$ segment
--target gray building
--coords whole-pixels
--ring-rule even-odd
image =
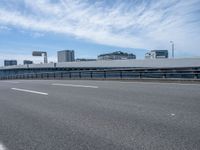
[[[17,65],[17,60],[4,60],[4,66],[10,66]]]
[[[84,61],[96,61],[96,59],[83,58],[77,58],[76,60],[77,62]]]
[[[151,50],[151,51],[145,54],[145,58],[148,59],[164,59],[168,58],[168,50]]]
[[[33,64],[33,61],[28,60],[24,60],[23,63],[24,65]]]
[[[116,52],[104,54],[99,55],[98,58],[100,60],[115,60],[130,59],[136,59],[136,55],[135,55],[131,53],[127,53],[119,51],[116,51]]]
[[[71,62],[75,61],[75,57],[74,50],[61,50],[63,51],[59,51],[57,52],[58,62]]]

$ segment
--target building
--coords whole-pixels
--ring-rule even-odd
[[[84,61],[96,61],[96,59],[92,59],[84,58],[77,58],[76,60],[77,62]]]
[[[115,60],[130,59],[136,59],[136,55],[135,55],[131,53],[130,54],[128,53],[123,52],[119,51],[116,51],[116,52],[104,54],[102,54],[98,56],[98,60]]]
[[[168,58],[168,50],[151,50],[151,51],[145,54],[145,58],[148,59],[163,59],[164,57],[164,59]]]
[[[57,52],[58,62],[71,62],[75,61],[75,59],[74,50],[62,50],[64,51],[59,51]]]
[[[10,66],[17,65],[17,60],[4,60],[4,66]]]
[[[28,60],[24,60],[23,63],[24,65],[33,64],[33,61]]]

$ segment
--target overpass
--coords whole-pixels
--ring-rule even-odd
[[[84,149],[125,150],[131,150],[133,149],[142,150],[146,149],[153,150],[159,149],[166,150],[174,149],[179,150],[200,150],[200,105],[199,96],[200,84],[169,83],[109,81],[84,80],[55,80],[57,79],[101,78],[105,79],[120,78],[118,79],[139,78],[164,78],[199,78],[200,67],[199,63],[199,59],[177,59],[171,60],[117,61],[79,62],[56,64],[41,64],[36,65],[4,67],[0,69],[1,75],[1,79],[14,79],[7,81],[0,81],[0,149],[5,150],[37,149],[39,150],[71,149],[80,150]],[[54,79],[54,80],[33,80],[31,79]],[[28,80],[13,80],[15,79],[30,79]]]
[[[52,76],[53,77],[58,77],[56,76],[62,77],[66,75],[62,75],[67,73],[66,77],[70,78],[73,77],[85,77],[89,78],[93,77],[99,77],[103,78],[110,77],[118,78],[141,77],[166,78],[195,78],[195,79],[200,77],[200,58],[182,58],[178,59],[157,59],[135,60],[119,60],[99,61],[77,62],[54,63],[42,64],[38,64],[22,65],[3,67],[0,68],[0,75],[1,79],[14,78],[23,78],[28,75],[32,78],[40,76],[41,77],[45,76],[48,77]]]
[[[3,144],[6,150],[29,150],[33,149],[42,150],[56,150],[61,149],[68,150],[81,150],[85,149],[92,150],[159,150],[200,150],[200,99],[200,84],[160,83],[132,82],[81,80],[82,81],[72,80],[13,80],[11,81],[0,81],[0,149]]]

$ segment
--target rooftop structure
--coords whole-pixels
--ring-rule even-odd
[[[96,59],[92,59],[84,58],[77,58],[76,60],[77,62],[82,61],[96,61]]]
[[[4,60],[4,66],[10,66],[17,65],[17,60]]]
[[[32,56],[40,56],[44,55],[44,62],[45,64],[48,63],[47,54],[47,52],[43,51],[33,51],[32,54]]]
[[[148,59],[159,59],[168,58],[168,50],[151,50],[151,51],[145,54],[145,58]]]
[[[29,60],[24,60],[23,63],[25,65],[33,64],[33,61]]]
[[[123,52],[119,51],[116,51],[116,52],[104,54],[99,55],[98,58],[100,60],[114,60],[129,59],[136,59],[136,55],[135,55],[131,53],[130,54],[128,53]]]

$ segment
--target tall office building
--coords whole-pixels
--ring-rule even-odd
[[[17,60],[4,60],[4,66],[10,66],[17,65]]]
[[[74,50],[61,50],[63,51],[59,51],[57,52],[58,62],[71,62],[75,61],[75,59]]]

